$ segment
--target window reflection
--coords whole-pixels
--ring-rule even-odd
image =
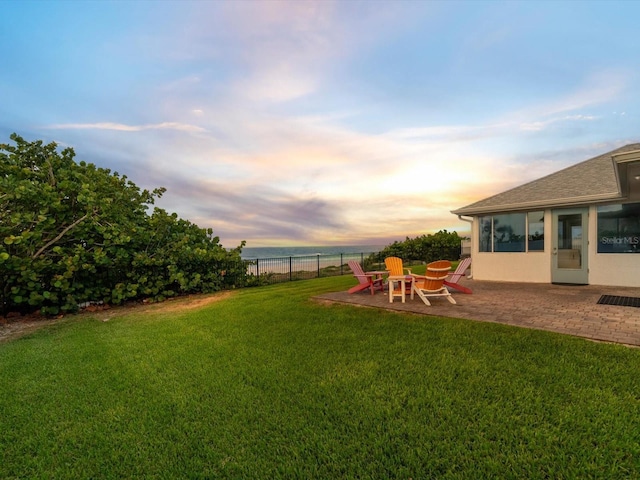
[[[525,214],[517,213],[511,214],[497,215],[493,216],[494,246],[494,252],[525,252]]]
[[[528,251],[544,251],[544,211],[536,211],[527,213],[528,219]]]
[[[598,253],[640,253],[640,203],[634,203],[630,204],[622,204],[598,207]]]

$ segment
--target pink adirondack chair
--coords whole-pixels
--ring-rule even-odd
[[[382,273],[378,272],[364,272],[362,268],[358,262],[352,259],[348,264],[359,283],[347,291],[350,294],[367,289],[370,289],[371,294],[373,295],[377,289],[384,292],[384,287]]]
[[[458,283],[461,277],[464,276],[466,271],[469,267],[471,263],[471,257],[467,257],[460,262],[458,266],[454,272],[449,274],[448,278],[443,283],[448,286],[466,294],[472,294],[472,290]]]

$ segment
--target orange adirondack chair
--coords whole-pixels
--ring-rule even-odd
[[[425,276],[417,275],[413,275],[414,279],[412,285],[412,289],[422,300],[427,306],[431,305],[427,297],[445,297],[450,303],[457,304],[451,295],[444,283],[451,269],[451,262],[447,260],[438,260],[427,265]]]
[[[466,271],[469,267],[471,263],[471,257],[467,257],[461,261],[456,269],[452,274],[451,272],[446,280],[445,278],[444,284],[449,287],[453,288],[462,292],[466,294],[472,294],[472,290],[458,283],[461,277],[464,276]]]
[[[395,257],[387,257],[385,260],[385,266],[390,275],[387,279],[389,284],[389,300],[391,304],[394,297],[401,297],[403,303],[404,302],[406,293],[410,293],[411,299],[413,299],[413,290],[411,286],[413,282],[413,278],[414,277],[404,272],[409,269],[403,268],[403,263],[401,258]]]
[[[352,260],[347,262],[353,272],[354,276],[360,283],[347,291],[351,294],[369,288],[372,295],[373,295],[376,289],[384,292],[384,285],[382,275],[382,273],[374,272],[364,272],[358,261]]]

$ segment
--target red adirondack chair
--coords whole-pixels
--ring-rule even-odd
[[[373,295],[376,289],[384,291],[383,277],[381,272],[364,272],[362,268],[358,262],[352,259],[348,264],[359,283],[347,291],[351,294],[369,288],[372,295]]]

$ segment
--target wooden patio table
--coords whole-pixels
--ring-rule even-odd
[[[402,302],[405,304],[407,283],[409,284],[410,292],[410,298],[413,299],[414,298],[414,294],[412,286],[414,280],[413,276],[409,275],[394,276],[390,275],[387,279],[389,283],[389,302],[393,303],[395,297],[400,297]],[[395,291],[394,286],[395,281],[400,283],[400,291]]]

